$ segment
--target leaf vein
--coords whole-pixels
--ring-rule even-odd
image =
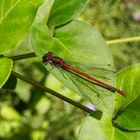
[[[20,0],[16,0],[18,1],[14,3],[16,4],[12,4],[11,8],[9,8],[9,10],[5,13],[6,14],[2,16],[0,22],[1,24],[4,20],[13,9],[22,1]],[[1,6],[4,7],[4,6],[5,5]]]

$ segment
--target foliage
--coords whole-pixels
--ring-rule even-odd
[[[89,139],[87,140],[92,140],[93,136],[96,139],[106,139],[104,140],[111,139],[119,140],[130,139],[136,139],[138,140],[140,136],[139,129],[140,131],[139,120],[140,111],[139,108],[139,96],[140,98],[139,89],[139,82],[138,82],[140,78],[139,72],[140,68],[140,64],[136,64],[129,67],[118,73],[117,78],[117,83],[118,87],[122,89],[128,93],[128,95],[126,98],[122,98],[118,95],[117,94],[115,107],[113,120],[114,126],[112,127],[110,119],[108,114],[99,121],[92,117],[88,116],[84,121],[81,128],[79,135],[79,140],[84,140]],[[97,133],[100,132],[100,134]]]
[[[136,54],[139,43],[121,45],[121,49],[118,45],[114,46],[111,53],[102,36],[95,28],[98,28],[106,39],[110,39],[126,37],[134,35],[138,35],[139,27],[137,21],[132,20],[134,10],[140,8],[135,4],[139,1],[112,1],[114,0],[96,2],[98,0],[91,0],[85,11],[80,17],[94,25],[94,27],[83,21],[77,19],[88,3],[88,0],[73,0],[69,1],[55,0],[32,0],[29,2],[26,0],[16,0],[14,1],[4,0],[0,2],[0,55],[1,53],[0,62],[0,112],[0,139],[15,140],[21,139],[44,140],[44,139],[51,140],[74,140],[78,138],[80,140],[88,140],[97,139],[106,140],[110,139],[121,140],[133,139],[138,140],[140,136],[139,113],[139,87],[140,75],[139,77],[140,64],[136,64],[129,66],[117,73],[116,77],[112,75],[111,71],[114,71],[114,65],[112,55],[114,53],[115,62],[119,70],[124,63],[127,65],[136,61],[139,54]],[[112,85],[115,85],[120,89],[127,93],[127,97],[123,97],[117,94],[113,94],[109,91],[95,85],[89,81],[72,73],[64,73],[56,68],[50,71],[51,67],[42,63],[42,56],[49,51],[51,51],[58,56],[63,58],[68,61],[71,66]],[[91,113],[87,116],[83,111],[71,106],[64,101],[58,100],[47,93],[39,88],[42,84],[68,97],[77,101],[77,105],[91,103],[102,112],[101,119],[97,111]],[[25,55],[16,57],[14,55],[30,52],[34,51],[38,58],[27,59],[20,61],[15,61],[29,57]],[[30,82],[26,83],[21,80],[17,80],[19,77],[12,72],[14,70],[30,78]],[[33,80],[37,82],[39,86],[28,85],[33,82]],[[131,51],[134,51],[136,55],[128,58]],[[104,69],[109,69],[109,73],[103,73]],[[119,62],[127,58],[128,60],[119,64]],[[96,73],[95,65],[99,66]],[[123,51],[128,53],[125,56]],[[105,76],[109,77],[108,80]],[[82,122],[83,117],[84,121]]]
[[[123,1],[119,0],[115,1],[111,0],[100,0],[100,2],[96,0],[90,0],[90,2],[88,6],[85,10],[81,17],[85,20],[86,20],[92,24],[95,28],[99,29],[102,34],[105,38],[106,40],[119,39],[123,38],[139,36],[140,29],[139,26],[140,9],[139,5],[139,1],[135,0],[131,1],[132,0],[125,0]],[[140,55],[139,51],[140,43],[138,42],[133,42],[135,43],[130,43],[124,44],[126,43],[120,44],[115,44],[111,46],[110,47],[114,60],[114,61],[118,71],[125,67],[134,63],[138,63],[139,61]]]

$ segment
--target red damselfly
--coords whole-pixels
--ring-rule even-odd
[[[123,91],[104,82],[95,78],[94,78],[83,72],[72,67],[68,64],[61,58],[56,56],[54,56],[52,52],[49,52],[45,54],[42,59],[43,59],[43,62],[51,63],[50,64],[61,68],[67,71],[73,72],[74,73],[78,75],[79,77],[79,75],[85,78],[90,81],[94,82],[94,84],[96,84],[101,87],[109,90],[113,92],[116,92],[122,95],[122,96],[126,96],[126,93]]]

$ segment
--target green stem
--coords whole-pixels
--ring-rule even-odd
[[[16,61],[24,59],[33,58],[31,57],[36,57],[35,53],[26,53],[28,54],[24,54],[15,56],[8,57],[10,58],[14,61]]]
[[[43,86],[36,82],[21,75],[13,71],[12,70],[12,75],[13,75],[18,78],[26,82],[39,88],[42,90],[47,92],[52,95],[57,97],[58,98],[63,100],[73,105],[73,106],[77,106],[76,107],[81,109],[88,113],[90,113],[94,111],[82,105],[77,102],[70,99],[60,94],[59,93],[52,90],[48,88]]]
[[[118,39],[106,41],[107,44],[110,45],[124,43],[133,42],[140,41],[140,36],[136,37],[135,37],[120,39]],[[8,57],[14,60],[14,61],[23,60],[21,59],[26,59],[34,57],[36,57],[35,53],[27,53],[29,54],[25,54],[14,56]]]
[[[114,40],[106,41],[108,45],[118,44],[123,43],[133,42],[140,41],[140,36],[136,37],[132,37],[128,38],[118,39]]]

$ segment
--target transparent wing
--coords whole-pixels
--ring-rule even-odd
[[[100,64],[102,65],[98,64],[97,66],[97,64],[93,64],[93,66],[89,66],[86,64],[74,62],[67,61],[69,62],[65,62],[71,67],[73,67],[73,68],[85,73],[90,76],[97,78],[101,80],[112,80],[114,77],[115,79],[116,73],[114,70],[113,66],[109,65],[110,64],[103,66],[105,65]]]
[[[67,80],[71,80],[72,82],[75,86],[75,88],[77,88],[78,93],[84,98],[88,101],[93,104],[99,109],[104,110],[105,108],[108,109],[110,108],[110,104],[109,106],[106,101],[109,96],[111,95],[110,91],[108,91],[108,90],[101,87],[95,83],[92,82],[74,73],[73,72],[62,69],[61,70],[64,74],[64,75]]]
[[[114,95],[110,91],[96,84],[81,76],[66,69],[61,68],[59,65],[55,65],[55,67],[58,67],[53,69],[52,68],[51,73],[66,86],[73,91],[77,93],[86,100],[95,105],[98,109],[103,110],[107,109],[108,110],[112,110],[109,108],[113,107],[110,105],[112,99],[112,95]],[[49,69],[53,67],[50,65],[46,65],[47,69]],[[106,79],[104,79],[103,81],[104,83]]]

